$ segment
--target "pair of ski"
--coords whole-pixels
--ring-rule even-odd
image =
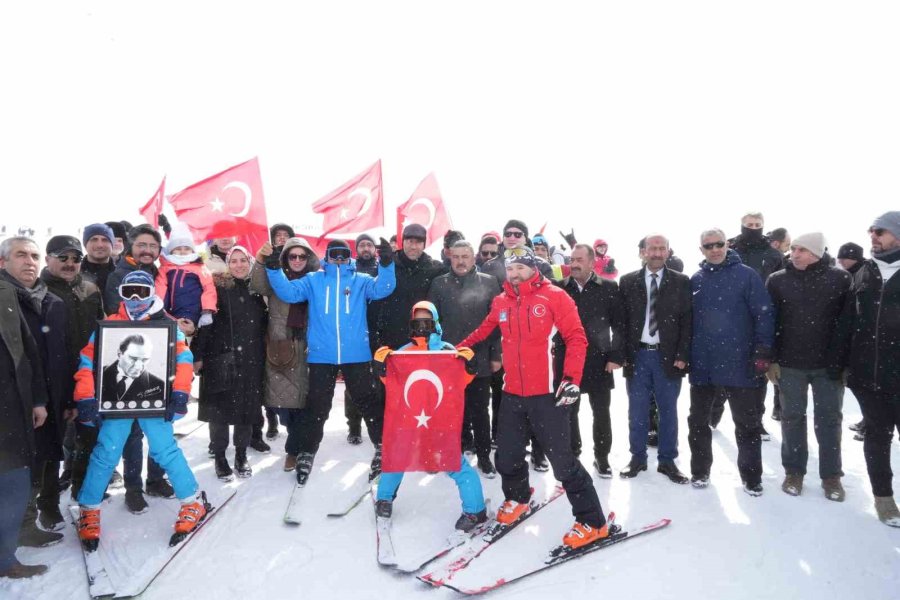
[[[359,479],[341,493],[332,503],[332,508],[327,514],[331,517],[341,517],[346,515],[362,502],[365,498],[377,488],[379,477],[375,477],[371,481],[366,478]],[[297,526],[302,525],[302,499],[306,485],[295,484],[292,491],[283,519],[286,524]]]
[[[465,587],[454,582],[453,577],[467,567],[490,547],[537,512],[565,493],[561,486],[557,486],[553,493],[541,503],[533,504],[530,512],[523,517],[509,525],[492,522],[483,535],[475,534],[464,544],[449,563],[429,573],[418,576],[417,579],[436,587],[446,587],[465,595],[475,595],[494,590],[500,587],[610,546],[663,528],[670,524],[670,519],[661,519],[632,532],[626,531],[615,522],[615,513],[610,513],[608,520],[609,535],[603,539],[577,549],[573,549],[563,545],[556,546],[541,559],[530,564],[524,562],[519,570],[509,576],[475,587]],[[454,548],[449,548],[423,564],[427,564],[449,553]]]
[[[101,543],[90,549],[81,544],[86,569],[89,592],[92,598],[127,598],[141,595],[188,543],[236,494],[233,490],[218,506],[209,505],[203,493],[203,500],[207,507],[207,514],[189,534],[173,534],[170,539],[168,549],[158,558],[158,565],[144,571],[142,577],[130,577],[124,585],[117,587],[108,571],[103,557],[107,550]],[[78,505],[73,505],[68,508],[77,534],[80,510]]]

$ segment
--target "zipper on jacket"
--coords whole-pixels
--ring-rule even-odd
[[[517,309],[516,314],[517,326],[519,335],[517,340],[518,364],[518,369],[520,374],[521,396],[526,396],[524,373],[522,367],[521,340],[522,342],[521,317],[520,313],[521,303],[521,297],[517,290],[517,296],[516,303]]]
[[[325,309],[325,315],[329,314],[330,294],[330,287],[326,282],[326,288]]]
[[[880,321],[881,311],[883,304],[884,291],[886,286],[886,283],[882,277],[882,283],[879,298],[878,308],[876,314],[875,330],[874,334],[875,342],[875,356],[874,363],[873,382],[875,391],[879,391],[878,378],[879,354],[879,341]]]
[[[340,321],[339,317],[340,313],[340,302],[339,304],[340,296],[340,268],[338,265],[337,272],[336,299],[336,311],[335,315],[336,325],[337,358],[337,364],[341,365],[341,350],[340,327]]]
[[[349,302],[350,288],[348,287],[345,291],[345,314],[349,314]]]

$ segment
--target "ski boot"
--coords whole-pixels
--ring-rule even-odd
[[[477,526],[487,521],[487,513],[486,508],[477,513],[462,513],[456,522],[455,529],[467,533],[471,531]]]
[[[245,448],[238,448],[235,452],[235,470],[239,478],[248,478],[252,476],[252,470],[248,462]]]
[[[607,523],[599,527],[593,527],[584,523],[576,522],[571,529],[563,538],[563,544],[570,550],[575,550],[591,544],[609,536],[609,528]]]
[[[510,525],[524,517],[531,512],[531,502],[521,503],[511,500],[505,500],[498,510],[496,520],[503,525]]]
[[[182,503],[174,528],[175,532],[170,539],[170,547],[174,546],[181,542],[201,524],[205,519],[212,507],[207,500],[206,493],[201,491],[198,497],[192,502],[186,503]]]
[[[297,484],[302,486],[306,484],[312,469],[315,456],[313,453],[307,452],[300,452],[297,457],[296,470],[296,474]]]
[[[77,524],[79,539],[85,551],[90,552],[96,551],[98,547],[101,532],[100,521],[100,509],[91,509],[81,506],[79,518]]]

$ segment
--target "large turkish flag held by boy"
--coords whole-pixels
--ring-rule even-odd
[[[435,471],[458,471],[461,467],[461,433],[464,403],[464,392],[468,378],[465,369],[465,362],[452,351],[397,351],[387,357],[385,382],[386,396],[382,452],[384,472]]]

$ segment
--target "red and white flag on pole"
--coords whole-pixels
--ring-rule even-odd
[[[255,253],[269,237],[266,211],[259,167],[256,157],[190,186],[171,196],[169,200],[179,220],[188,225],[196,243],[223,237],[238,237],[238,243]]]
[[[397,351],[388,356],[385,383],[386,395],[382,450],[383,472],[430,471],[458,471],[461,467],[461,433],[464,403],[464,392],[468,379],[463,361],[453,351]]]
[[[158,227],[158,217],[162,212],[166,178],[164,176],[156,192],[139,211],[149,225],[155,228]]]
[[[355,234],[364,232],[384,225],[384,210],[381,163],[380,159],[363,172],[317,201],[312,206],[313,212],[324,216],[322,237],[332,234]]]
[[[425,227],[427,234],[426,247],[445,236],[443,235],[452,228],[450,216],[442,199],[435,175],[430,172],[421,182],[408,201],[397,208],[397,233],[398,245],[402,240],[402,232],[404,227],[412,223],[416,223]]]

